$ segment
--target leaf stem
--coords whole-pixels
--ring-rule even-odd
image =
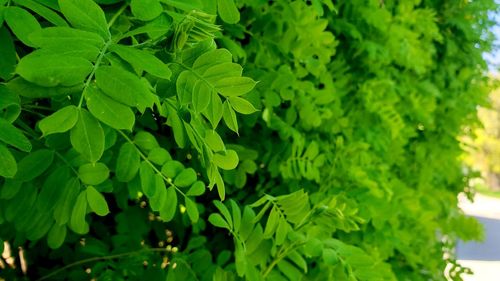
[[[40,281],[48,279],[72,267],[80,265],[91,262],[116,259],[128,256],[139,254],[143,252],[165,252],[169,251],[165,248],[148,248],[144,249],[112,255],[105,256],[101,257],[97,257],[89,258],[77,261],[67,265],[52,272],[36,280],[36,281]]]
[[[130,4],[126,3],[113,15],[113,16],[108,23],[108,29],[111,28],[111,27],[118,18],[125,10],[128,6]]]

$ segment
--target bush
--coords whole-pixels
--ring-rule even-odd
[[[482,54],[491,48],[489,11],[497,10],[493,0],[462,1],[322,0],[301,1],[225,0],[210,1],[148,0],[0,0],[0,158],[0,237],[20,252],[22,265],[4,262],[0,275],[6,279],[71,280],[314,280],[445,280],[443,273],[457,281],[465,270],[453,259],[454,239],[474,239],[482,235],[477,221],[465,217],[457,207],[457,194],[467,190],[468,177],[458,158],[463,153],[457,137],[477,124],[476,106],[484,103],[490,87]]]

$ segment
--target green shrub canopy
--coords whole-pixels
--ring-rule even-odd
[[[423,0],[296,0],[125,0],[0,0],[0,241],[8,241],[15,257],[20,246],[27,267],[3,262],[0,277],[10,280],[26,277],[31,280],[277,280],[381,280],[445,280],[445,275],[457,281],[464,270],[453,256],[454,240],[480,238],[482,230],[474,219],[465,217],[457,207],[457,193],[470,193],[467,183],[470,175],[460,162],[462,150],[458,137],[477,125],[476,108],[484,102],[491,87],[482,55],[492,47],[489,12],[497,10],[493,0],[455,1]]]

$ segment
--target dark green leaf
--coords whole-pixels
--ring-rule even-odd
[[[70,219],[74,204],[77,197],[80,191],[80,183],[77,177],[71,179],[63,186],[61,186],[63,193],[57,202],[55,207],[54,214],[54,219],[56,220],[57,224],[61,226],[66,224]]]
[[[73,93],[77,91],[81,92],[81,85],[72,87],[59,87],[53,88],[40,86],[27,81],[20,77],[16,77],[5,84],[9,90],[14,93],[20,96],[30,98],[46,98],[59,96],[66,95]]]
[[[7,28],[4,25],[3,28],[0,24],[0,57],[2,58],[0,61],[0,78],[6,80],[10,79],[14,76],[15,68],[17,61],[16,56],[16,52],[13,40]]]
[[[127,142],[122,145],[119,152],[116,167],[115,174],[118,180],[124,182],[128,182],[132,180],[137,173],[139,169],[140,163],[140,156],[135,146]]]
[[[32,147],[30,142],[22,132],[6,120],[0,117],[0,141],[10,145],[20,150],[27,152],[31,151]]]
[[[15,159],[7,147],[0,143],[0,176],[2,177],[9,178],[13,178],[17,172],[18,168],[17,169],[17,164]]]
[[[52,150],[44,149],[40,149],[32,152],[19,161],[18,166],[18,170],[15,176],[15,179],[24,182],[30,181],[39,176],[48,169],[49,166],[51,165],[54,158],[54,153]]]
[[[47,239],[48,246],[52,249],[56,249],[62,246],[66,237],[66,234],[67,230],[66,225],[60,226],[56,223],[54,224],[53,224],[48,234]]]

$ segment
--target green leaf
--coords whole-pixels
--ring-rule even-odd
[[[163,12],[163,8],[160,3],[159,0],[131,0],[131,4],[130,2],[132,14],[138,19],[144,21],[149,21],[157,17]]]
[[[209,104],[208,106],[202,113],[209,121],[212,126],[214,130],[218,125],[223,116],[223,105],[221,99],[217,93],[213,92],[211,95]]]
[[[149,164],[145,161],[143,161],[140,166],[140,171],[139,169],[142,190],[144,193],[148,198],[152,198],[156,193],[157,192],[156,188],[157,186],[155,180],[155,174],[153,170]]]
[[[195,170],[192,168],[188,168],[183,170],[176,176],[174,180],[174,184],[179,187],[186,187],[190,186],[196,181],[197,177]]]
[[[186,210],[189,217],[192,223],[196,223],[198,221],[199,217],[199,212],[196,204],[193,200],[186,196],[185,195],[185,200]]]
[[[212,90],[210,85],[207,82],[200,80],[195,83],[193,90],[192,101],[193,107],[196,112],[200,112],[206,109],[208,106],[210,102]]]
[[[52,150],[44,149],[40,149],[32,152],[19,161],[18,166],[18,170],[15,176],[15,179],[20,181],[25,182],[31,181],[45,172],[52,163],[54,157],[54,153]]]
[[[154,211],[160,211],[165,203],[166,197],[167,197],[167,193],[165,183],[162,176],[158,174],[155,174],[155,178],[156,192],[155,194],[149,201],[151,208]]]
[[[180,148],[184,148],[186,144],[186,133],[184,125],[178,114],[177,110],[168,104],[164,102],[164,107],[166,108],[167,112],[167,124],[171,126],[173,131],[175,141]]]
[[[227,222],[223,219],[221,215],[217,213],[213,213],[209,215],[208,220],[211,224],[217,227],[221,228],[225,228],[229,230],[231,230],[231,229]]]
[[[273,207],[268,217],[264,232],[264,238],[270,238],[275,232],[279,222],[280,218],[280,216],[278,212],[276,207]]]
[[[233,150],[228,149],[225,153],[223,152],[219,152],[214,154],[213,159],[213,163],[222,169],[227,170],[231,170],[237,167],[239,160],[238,154]]]
[[[89,230],[89,226],[86,221],[85,218],[87,210],[87,194],[86,190],[82,190],[79,194],[72,210],[69,227],[76,233],[79,234],[86,234]]]
[[[230,213],[228,208],[220,201],[215,200],[213,202],[216,207],[221,213],[224,217],[231,229],[232,227],[233,229],[233,221]]]
[[[235,96],[240,96],[245,94],[251,91],[257,83],[250,78],[246,77],[229,77],[218,80],[214,85],[217,91],[221,94],[228,97]]]
[[[109,49],[119,55],[123,59],[131,64],[136,69],[144,70],[154,76],[164,79],[170,79],[172,73],[168,66],[159,59],[146,51],[134,48],[121,45],[112,45]]]
[[[41,190],[38,196],[36,205],[37,209],[41,212],[45,212],[52,211],[55,206],[54,202],[57,202],[63,194],[63,190],[64,186],[70,177],[70,170],[68,166],[60,166],[51,173],[44,182],[41,188]]]
[[[238,133],[238,124],[236,116],[236,114],[232,108],[228,101],[225,101],[223,105],[223,110],[222,114],[224,121],[228,128],[237,133]]]
[[[163,165],[166,161],[172,160],[172,158],[170,154],[166,149],[160,147],[156,147],[152,149],[151,149],[148,155],[148,160],[149,160],[155,164],[159,165]]]
[[[177,195],[176,191],[174,187],[168,187],[167,190],[166,200],[165,200],[164,204],[160,210],[160,217],[166,222],[172,220],[175,215],[177,208]]]
[[[105,94],[117,101],[129,106],[139,106],[139,100],[143,96],[149,94],[149,90],[146,88],[144,83],[135,75],[118,67],[112,66],[100,66],[95,73],[97,85]]]
[[[86,190],[87,200],[89,206],[92,211],[99,216],[104,216],[108,214],[109,210],[108,205],[103,195],[92,186],[88,186]]]
[[[70,130],[70,140],[73,148],[83,156],[87,160],[93,163],[97,162],[101,157],[104,151],[105,138],[103,130],[98,120],[94,117],[85,109],[80,109],[79,114],[79,119],[74,127]]]
[[[210,148],[211,149],[215,152],[223,151],[225,150],[225,146],[221,138],[218,133],[214,130],[207,130],[205,134],[205,141]]]
[[[183,164],[178,161],[173,160],[169,160],[171,161],[167,161],[162,167],[161,170],[162,174],[163,174],[168,177],[173,179],[174,178],[185,169]]]
[[[54,211],[54,219],[56,220],[57,224],[61,226],[66,224],[70,219],[74,204],[77,197],[80,191],[80,183],[78,178],[74,177],[69,180],[65,185],[60,187],[63,189],[63,193],[57,202]]]
[[[90,0],[58,0],[59,6],[63,14],[73,27],[97,33],[105,39],[109,39],[111,35],[110,34],[108,28],[107,23],[104,12],[101,9],[94,1]]]
[[[21,8],[13,6],[9,6],[4,12],[5,21],[9,26],[11,30],[20,41],[27,46],[34,47],[35,45],[30,41],[29,36],[31,33],[42,29],[36,18],[27,11]]]
[[[223,21],[230,24],[235,24],[239,22],[240,18],[240,14],[234,2],[234,0],[217,0],[218,13]]]
[[[19,116],[21,112],[20,99],[18,95],[14,93],[8,88],[4,85],[0,85],[0,118],[4,118],[6,120],[11,123],[15,121]]]
[[[155,136],[148,132],[144,131],[138,131],[134,137],[134,143],[140,148],[144,150],[149,151],[155,148],[159,148],[159,145],[155,137]]]
[[[231,206],[233,223],[234,224],[234,228],[236,231],[239,230],[239,229],[241,225],[241,211],[237,203],[233,200],[229,200]]]
[[[89,185],[97,185],[105,181],[109,176],[109,170],[107,166],[103,163],[98,162],[96,163],[91,163],[85,164],[80,166],[78,170],[78,175],[82,183]]]
[[[17,63],[16,52],[13,40],[9,32],[5,26],[0,26],[0,57],[2,58],[0,61],[0,78],[6,80],[10,79],[14,76],[15,68]]]
[[[140,165],[140,156],[135,146],[127,142],[122,145],[119,152],[116,164],[115,174],[118,180],[122,182],[128,182],[132,180],[138,172]]]
[[[57,224],[53,224],[49,232],[48,233],[47,240],[48,246],[52,249],[56,249],[62,246],[66,237],[67,229],[65,225],[61,226]]]
[[[57,26],[68,26],[67,22],[55,12],[48,8],[34,1],[30,0],[14,0],[15,3],[25,7],[26,8],[31,10],[38,15],[39,15],[44,18],[51,23]]]
[[[23,183],[19,181],[12,179],[5,179],[4,183],[1,190],[0,191],[0,198],[8,200],[13,198],[19,191],[20,190]]]
[[[186,194],[188,196],[199,196],[205,193],[206,187],[204,183],[200,181],[196,181],[190,188]]]
[[[95,33],[77,29],[68,27],[47,27],[35,32],[31,33],[29,39],[38,47],[45,48],[49,48],[54,47],[59,45],[63,45],[72,44],[72,45],[79,44],[95,47],[99,49],[103,47],[105,43],[102,37]]]
[[[6,120],[0,117],[0,141],[10,145],[22,151],[31,152],[32,146],[30,142],[22,132]]]
[[[13,178],[17,172],[17,164],[15,159],[7,147],[0,143],[0,176],[6,178]]]
[[[42,132],[43,136],[45,136],[56,133],[62,133],[67,131],[73,128],[76,124],[78,120],[78,114],[79,112],[76,106],[70,105],[60,109],[54,113],[42,119],[38,124],[38,126]]]
[[[52,88],[48,87],[44,87],[31,83],[20,77],[16,77],[5,84],[10,91],[20,96],[30,98],[47,98],[65,95],[68,95],[75,92],[81,92],[81,87],[77,86],[69,87],[58,87]]]
[[[135,121],[135,114],[129,107],[118,102],[109,97],[93,86],[88,86],[84,93],[87,103],[88,111],[98,119],[105,124],[115,129],[123,129],[132,131]]]
[[[28,81],[44,87],[52,87],[60,85],[65,86],[72,86],[83,82],[85,78],[89,75],[93,67],[91,63],[87,60],[82,58],[64,55],[54,54],[46,54],[40,51],[34,51],[21,59],[15,71],[22,77]]]
[[[248,101],[242,98],[234,96],[235,97],[229,97],[229,102],[232,107],[235,111],[240,113],[243,114],[251,114],[257,111],[253,105]]]

